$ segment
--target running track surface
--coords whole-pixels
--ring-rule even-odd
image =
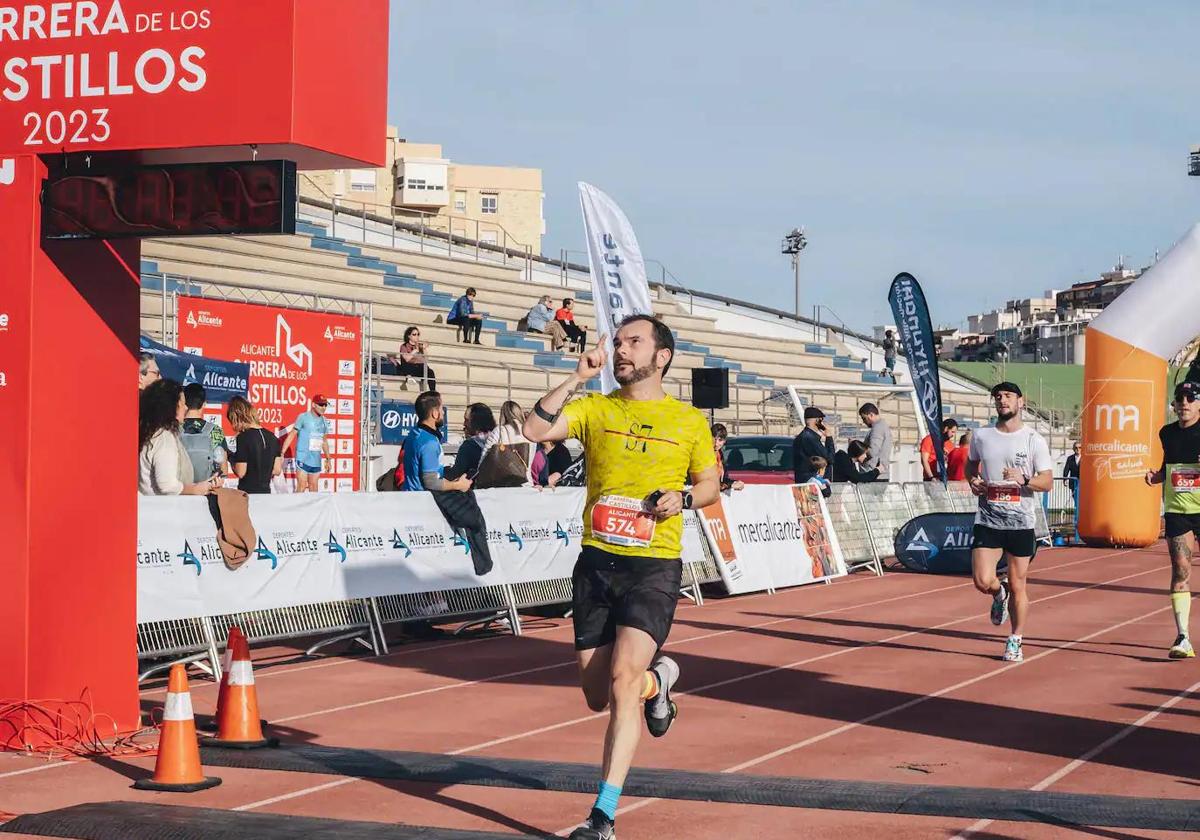
[[[1169,562],[1163,545],[1142,551],[1054,550],[1040,554],[1031,575],[1032,615],[1022,665],[999,662],[1006,631],[987,622],[988,601],[966,579],[905,574],[854,577],[778,593],[681,604],[667,650],[682,666],[676,695],[682,714],[666,739],[643,738],[637,760],[640,766],[853,780],[1012,788],[1184,799],[1200,796],[1200,660],[1167,661],[1164,654],[1175,633],[1168,600]],[[387,657],[304,660],[290,647],[255,650],[260,707],[281,739],[325,745],[598,763],[606,716],[590,714],[577,688],[570,622],[531,620],[526,635],[400,644]],[[216,769],[223,786],[190,795],[140,793],[128,786],[154,766],[151,758],[56,763],[0,753],[0,811],[25,814],[84,802],[128,800],[540,835],[563,832],[586,814],[593,797],[579,794],[376,781],[276,771]],[[627,798],[618,817],[621,837],[745,838],[762,836],[930,838],[1169,837],[1170,833],[1104,829],[1070,830],[1047,825]],[[216,687],[193,679],[192,694],[198,715],[212,712]],[[142,691],[144,709],[162,706],[162,685]]]

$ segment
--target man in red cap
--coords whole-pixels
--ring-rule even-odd
[[[309,410],[299,416],[285,439],[282,449],[285,453],[292,444],[296,444],[295,458],[297,481],[297,492],[317,492],[319,477],[329,460],[328,444],[326,438],[330,431],[329,422],[324,416],[328,403],[325,395],[317,394],[312,397]]]

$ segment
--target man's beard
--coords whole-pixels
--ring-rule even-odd
[[[998,412],[998,418],[1000,422],[1006,422],[1012,419],[1017,416],[1017,412],[1013,411],[1009,412]]]
[[[614,376],[618,383],[622,385],[632,385],[647,379],[654,375],[659,370],[652,361],[649,365],[639,368],[631,364],[629,367],[621,368],[614,368]]]

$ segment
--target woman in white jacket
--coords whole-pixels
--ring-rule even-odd
[[[222,484],[222,476],[216,475],[207,481],[195,482],[192,465],[180,438],[180,426],[187,410],[181,385],[171,380],[159,379],[146,387],[140,394],[139,411],[139,469],[138,490],[141,495],[206,495]]]

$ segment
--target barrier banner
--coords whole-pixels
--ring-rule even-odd
[[[143,335],[140,339],[140,350],[153,355],[162,377],[174,380],[184,385],[198,383],[205,387],[207,404],[226,404],[234,396],[247,396],[249,387],[249,364],[226,361],[182,352],[156,342]]]
[[[809,583],[846,574],[845,563],[822,500],[811,498],[805,488],[786,485],[750,485],[743,490],[722,495],[718,502],[699,511],[723,580],[731,594],[768,590]]]
[[[380,441],[386,445],[402,445],[409,432],[419,424],[413,401],[383,400],[379,405],[378,426],[380,430]],[[448,440],[448,425],[443,425],[439,431],[443,444]]]
[[[941,431],[943,407],[938,363],[931,320],[927,302],[919,283],[910,273],[900,273],[894,279],[888,296],[909,366],[919,404],[934,445],[939,473],[945,483],[946,477],[945,456]]]
[[[974,513],[930,513],[913,518],[897,532],[894,543],[895,556],[901,564],[912,571],[939,574],[972,574],[971,550],[974,518]],[[1001,560],[1000,570],[1007,564]]]
[[[226,568],[216,541],[214,523],[204,499],[193,497],[139,497],[137,567],[138,624],[386,595],[419,593],[570,578],[579,555],[586,490],[581,488],[477,490],[476,495],[488,525],[488,542],[495,566],[486,576],[476,576],[466,541],[450,528],[429,492],[250,495],[250,515],[259,539],[253,557],[235,572]],[[702,561],[704,556],[693,525],[690,541],[685,527],[684,562]]]
[[[330,401],[325,414],[330,430],[326,438],[333,472],[321,474],[318,487],[323,492],[352,491],[359,487],[362,404],[361,369],[362,330],[360,317],[185,296],[178,297],[177,331],[181,351],[250,363],[249,399],[259,411],[262,425],[279,435],[286,432],[308,408],[311,397],[320,393]],[[292,476],[294,467],[290,458],[285,460],[285,473]],[[225,427],[227,437],[233,432]]]

